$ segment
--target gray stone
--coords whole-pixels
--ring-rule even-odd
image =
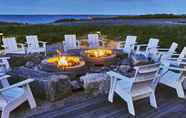
[[[66,97],[72,93],[71,88],[70,80],[69,80],[68,76],[62,75],[53,75],[46,78],[41,79],[39,78],[35,78],[37,84],[35,84],[36,86],[34,88],[40,87],[40,91],[36,91],[38,92],[36,94],[40,95],[43,94],[46,99],[50,101],[54,101],[65,98]]]
[[[110,79],[108,75],[105,74],[107,73],[88,73],[84,76],[80,77],[80,79],[83,83],[83,86],[85,90],[85,93],[88,94],[96,96],[100,94],[107,94],[109,92],[110,84]]]
[[[41,71],[36,71],[32,69],[24,67],[14,69],[12,72],[9,73],[12,75],[25,78],[31,78],[35,80],[31,85],[32,91],[34,94],[36,98],[42,98],[50,101],[54,101],[65,98],[66,97],[72,93],[70,79],[68,76],[64,75],[55,75],[51,74]]]
[[[79,81],[75,80],[71,81],[72,90],[77,90],[82,88],[81,83]]]

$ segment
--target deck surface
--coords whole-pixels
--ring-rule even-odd
[[[128,113],[127,107],[125,102],[121,100],[118,96],[115,96],[114,103],[112,104],[107,101],[107,96],[103,95],[100,95],[100,96],[88,98],[84,100],[73,102],[73,100],[68,102],[60,107],[57,107],[53,109],[49,109],[42,112],[35,112],[26,116],[28,118],[133,118],[133,116]],[[157,93],[156,96],[158,105],[157,109],[152,108],[149,104],[149,103],[148,99],[139,100],[134,102],[136,113],[136,118],[186,118],[186,100],[181,99],[177,98],[176,93],[174,90],[166,87],[158,87]]]

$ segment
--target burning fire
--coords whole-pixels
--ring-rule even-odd
[[[97,48],[99,49],[90,49],[85,51],[85,54],[87,54],[87,56],[92,57],[98,57],[98,58],[111,56],[112,54],[112,50],[108,49],[103,49]]]
[[[79,57],[75,56],[57,56],[55,57],[50,58],[46,61],[48,61],[48,63],[52,63],[57,65],[57,67],[59,67],[60,69],[60,67],[64,69],[65,68],[66,68],[78,65],[79,63],[80,65],[80,61],[81,62]]]

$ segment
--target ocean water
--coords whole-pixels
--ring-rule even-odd
[[[0,15],[0,21],[9,22],[25,23],[32,24],[39,24],[50,23],[60,19],[89,19],[91,17],[108,17],[110,16],[106,16],[102,15],[104,16],[98,15],[100,16],[96,15]]]
[[[93,17],[105,18],[112,17],[114,16],[108,15],[0,15],[0,21],[8,22],[12,22],[28,24],[42,24],[51,23],[57,20],[66,19],[79,19],[82,21],[70,22],[62,22],[61,24],[68,26],[78,26],[83,24],[94,25],[123,25],[127,24],[132,25],[186,25],[186,18],[178,18],[168,19],[170,18],[162,19],[111,19],[93,20],[82,20],[85,19],[89,19]]]

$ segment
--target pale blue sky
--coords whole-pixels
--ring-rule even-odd
[[[0,14],[92,14],[119,15],[125,15],[130,14],[128,15],[139,14],[146,14],[153,13],[151,14],[160,13],[167,13],[182,14],[186,14],[186,0],[0,0]]]

